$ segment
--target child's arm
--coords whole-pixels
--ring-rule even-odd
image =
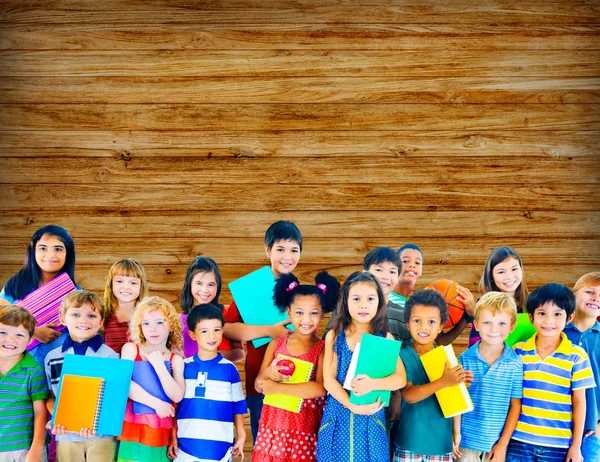
[[[37,400],[33,402],[34,419],[32,444],[26,457],[26,462],[41,462],[44,447],[46,432],[46,423],[47,419],[46,404],[45,400]]]
[[[581,453],[581,447],[585,420],[586,406],[585,389],[572,390],[572,401],[573,439],[565,460],[568,462],[579,462],[583,461]]]
[[[403,388],[406,384],[406,374],[402,360],[398,356],[395,372],[387,377],[376,379],[371,378],[364,374],[359,374],[352,380],[351,385],[352,391],[358,396],[368,393],[374,390],[385,390],[394,391]],[[392,335],[389,333],[385,336],[389,339],[394,339]]]
[[[55,401],[55,397],[53,393],[51,391],[51,395],[45,402],[45,404],[47,412],[50,416],[52,416],[54,409]]]
[[[452,455],[453,453],[454,458],[459,458],[463,456],[459,449],[461,438],[461,414],[453,417],[453,450]]]
[[[375,403],[367,405],[356,405],[351,403],[348,393],[336,379],[338,358],[333,348],[335,341],[335,332],[332,330],[327,333],[326,337],[325,352],[323,364],[323,384],[328,393],[344,406],[352,412],[356,414],[365,415],[372,415],[382,409],[384,403],[380,403],[379,398]]]
[[[234,457],[241,456],[241,461],[243,462],[244,458],[243,450],[246,438],[246,434],[243,417],[243,414],[234,414],[234,424],[236,431],[237,435],[235,443],[233,447],[232,456]]]
[[[517,398],[511,398],[509,410],[503,431],[499,439],[491,450],[488,457],[490,462],[495,462],[504,461],[506,456],[506,450],[511,437],[517,424],[521,411],[521,399]]]
[[[251,341],[263,337],[268,337],[274,339],[276,339],[290,332],[285,326],[289,325],[291,321],[287,320],[271,325],[250,325],[240,322],[226,322],[224,328],[224,335],[232,340],[245,341]]]
[[[312,399],[324,396],[326,395],[326,391],[323,385],[323,373],[324,349],[322,349],[318,360],[315,381],[311,381],[304,383],[296,383],[292,384],[275,382],[271,380],[262,380],[259,385],[257,380],[257,390],[260,385],[263,395],[279,394],[283,394],[304,399]]]
[[[422,401],[432,395],[439,390],[443,388],[459,384],[465,381],[465,372],[462,367],[463,366],[458,365],[453,368],[448,368],[447,362],[445,368],[443,375],[438,379],[425,385],[413,385],[410,381],[402,391],[402,396],[405,401],[410,404]]]
[[[220,354],[226,359],[227,359],[232,362],[239,362],[244,360],[245,358],[245,353],[243,348],[241,347],[237,347],[235,348],[230,349],[232,350],[227,350],[219,351]],[[236,341],[235,341],[235,343],[240,343]]]
[[[257,379],[255,381],[255,388],[258,393],[263,393],[262,386],[263,383],[268,380],[279,382],[288,381],[290,377],[278,372],[282,369],[286,369],[282,366],[277,366],[278,359],[275,356],[275,351],[277,343],[277,340],[272,340],[269,344],[265,353]]]
[[[441,333],[436,337],[435,344],[439,346],[440,345],[446,346],[451,344],[462,332],[468,324],[467,320],[464,317],[459,320],[457,324],[449,330]]]
[[[172,459],[176,459],[177,457],[178,448],[177,431],[178,427],[177,423],[177,419],[173,419],[173,426],[171,430],[170,439],[170,443],[168,449],[168,457]]]
[[[180,402],[183,398],[185,386],[185,382],[183,376],[183,371],[184,365],[182,356],[174,355],[172,362],[173,373],[171,374],[166,367],[163,353],[159,351],[154,351],[147,355],[147,359],[152,365],[158,376],[166,395],[174,402]]]

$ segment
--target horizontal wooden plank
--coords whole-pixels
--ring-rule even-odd
[[[163,132],[141,131],[29,131],[25,134],[20,131],[0,131],[0,148],[4,157],[35,157],[39,156],[78,157],[114,157],[125,160],[140,156],[151,157],[219,157],[242,158],[271,157],[362,157],[383,156],[391,159],[402,158],[415,160],[420,157],[492,156],[517,158],[524,157],[588,157],[595,160],[600,149],[600,131],[553,130],[491,131],[423,131],[252,131],[234,132],[172,131],[166,137]]]
[[[17,50],[0,50],[0,76],[91,76],[180,77],[350,77],[363,76],[395,78],[402,76],[407,78],[424,77],[469,77],[490,78],[512,77],[521,78],[534,77],[557,78],[580,77],[597,77],[600,73],[600,52],[596,50],[493,50],[445,49],[442,54],[438,49],[418,50],[292,50],[285,48],[276,50],[133,50],[128,51],[64,50],[21,51]]]
[[[193,157],[168,157],[154,158],[133,156],[124,158],[62,158],[53,157],[0,158],[1,183],[20,184],[45,184],[49,183],[78,184],[100,183],[105,184],[204,184],[208,183],[238,185],[249,183],[274,184],[311,184],[318,185],[335,184],[340,185],[375,184],[382,181],[399,184],[432,183],[438,184],[469,183],[541,184],[569,182],[576,176],[579,183],[600,183],[600,164],[597,159],[579,158],[551,158],[509,157],[505,158],[489,157],[402,158],[390,159],[386,157],[308,158],[304,159],[259,157],[255,158]],[[361,167],[361,174],[357,176],[356,165]],[[61,169],[56,169],[57,161],[61,163]],[[53,171],[52,177],[48,177],[48,171]]]
[[[559,282],[572,287],[578,278],[585,273],[597,270],[597,265],[573,265],[569,264],[561,265],[560,275],[556,269],[556,264],[550,265],[530,265],[524,266],[528,287],[532,289],[540,285],[552,282]],[[482,271],[482,265],[432,265],[425,265],[425,272],[419,280],[418,287],[422,287],[431,282],[441,279],[453,279],[471,290],[475,291]],[[187,265],[145,265],[150,290],[165,293],[179,293],[183,285]],[[75,276],[76,281],[80,286],[99,293],[103,293],[110,264],[93,266],[77,265]],[[300,281],[312,282],[319,271],[327,270],[342,282],[352,272],[360,269],[360,265],[306,265],[300,264],[295,272]],[[256,269],[255,265],[220,265],[224,286],[220,301],[227,304],[232,300],[226,284]],[[0,280],[2,284],[19,269],[21,265],[3,265],[0,269]]]
[[[389,245],[399,245],[428,238],[485,238],[492,245],[501,245],[514,239],[528,238],[532,239],[549,238],[600,239],[600,214],[574,211],[530,211],[523,209],[508,212],[498,211],[493,213],[472,211],[428,211],[426,215],[418,211],[390,211],[351,213],[343,211],[312,212],[308,211],[272,212],[245,212],[209,211],[203,210],[150,212],[137,210],[134,206],[129,212],[76,210],[72,212],[60,210],[0,211],[0,235],[6,238],[17,238],[24,247],[36,229],[52,222],[68,229],[76,241],[87,238],[108,238],[134,240],[144,239],[185,238],[194,244],[203,239],[220,239],[225,235],[231,238],[257,239],[261,241],[268,226],[279,219],[292,220],[298,225],[305,239],[338,238],[381,239]]]
[[[550,2],[497,0],[491,1],[464,0],[448,2],[439,2],[428,0],[417,0],[388,2],[323,0],[316,2],[309,0],[272,0],[267,2],[256,0],[213,0],[209,1],[183,0],[161,2],[127,1],[125,8],[122,1],[109,0],[97,1],[58,1],[50,2],[5,0],[0,15],[3,21],[24,26],[41,23],[60,24],[92,23],[101,21],[112,24],[129,23],[154,24],[158,25],[175,23],[196,24],[233,23],[272,24],[318,23],[333,24],[341,23],[438,24],[526,23],[531,25],[552,23],[561,24],[587,24],[599,22],[595,1],[585,0],[556,1]]]
[[[186,131],[191,129],[208,131],[217,130],[243,131],[248,130],[425,130],[504,130],[543,129],[600,130],[600,106],[593,104],[586,105],[540,104],[349,104],[324,103],[320,104],[138,104],[125,105],[99,104],[0,104],[0,126],[10,130],[72,130],[75,125],[80,130],[137,130]]]
[[[319,211],[330,210],[356,212],[366,210],[415,210],[430,211],[435,210],[506,211],[513,210],[600,211],[600,189],[594,184],[580,184],[576,183],[537,185],[469,184],[437,185],[380,183],[376,185],[359,185],[347,186],[302,184],[268,185],[260,184],[226,185],[184,185],[150,184],[143,186],[124,184],[99,186],[95,184],[83,185],[0,185],[0,210],[76,210],[80,208],[90,211],[146,210],[163,211],[169,210],[208,211]]]
[[[170,238],[139,239],[124,246],[120,238],[90,238],[80,235],[76,239],[77,263],[84,265],[110,264],[124,257],[136,258],[145,265],[188,265],[197,255],[210,256],[219,264],[239,264],[260,266],[266,263],[263,238],[232,238],[228,237],[196,239],[192,240],[178,237]],[[483,266],[490,251],[497,246],[508,243],[518,251],[525,265],[548,265],[556,263],[558,259],[577,265],[592,265],[600,261],[600,239],[546,238],[516,238],[507,235],[502,241],[485,238],[415,238],[415,242],[423,249],[426,265],[478,265]],[[397,248],[404,242],[400,239],[380,238],[335,238],[304,238],[301,260],[302,264],[318,265],[323,264],[361,265],[366,252],[378,247],[389,246]],[[0,263],[16,265],[22,262],[29,239],[0,239],[3,252],[0,258]]]
[[[445,48],[479,50],[597,50],[600,27],[593,25],[572,26],[563,24],[532,27],[528,24],[508,25],[491,24],[461,25],[379,24],[345,25],[325,24],[221,25],[205,25],[171,24],[167,27],[134,23],[115,25],[107,24],[100,20],[98,24],[84,23],[69,25],[33,25],[25,27],[12,24],[3,24],[0,28],[0,50],[121,50],[236,49],[311,49],[315,50],[350,49],[408,50],[439,49],[441,42]]]
[[[197,103],[203,104],[270,103],[406,103],[573,103],[600,103],[600,81],[596,78],[573,78],[553,79],[541,77],[523,78],[427,78],[415,79],[411,77],[310,77],[296,78],[236,77],[232,78],[214,77],[210,78],[194,77],[72,77],[3,77],[0,81],[0,103],[110,103],[114,104]]]

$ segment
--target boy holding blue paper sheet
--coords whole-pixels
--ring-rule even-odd
[[[47,402],[47,408],[50,413],[54,412],[55,397],[58,393],[59,380],[66,355],[76,355],[109,358],[118,358],[118,354],[104,344],[103,339],[98,333],[105,315],[103,301],[95,293],[85,290],[70,292],[63,300],[60,309],[60,322],[67,327],[68,332],[63,345],[49,352],[45,360],[45,370],[48,384],[52,391],[53,395]],[[57,457],[59,461],[75,462],[89,460],[101,460],[112,461],[115,455],[116,447],[115,437],[105,437],[101,435],[94,435],[91,429],[81,429],[78,434],[69,433],[60,425],[55,425],[51,431],[56,435],[57,447]]]
[[[287,320],[271,325],[251,325],[244,322],[237,305],[240,300],[234,300],[226,314],[224,333],[230,339],[247,342],[247,352],[245,364],[246,375],[245,380],[247,400],[250,413],[251,428],[254,440],[258,432],[259,422],[262,409],[263,395],[257,392],[254,386],[257,377],[269,342],[258,348],[252,344],[252,340],[264,337],[275,339],[285,335],[289,332],[286,326],[291,322]],[[299,260],[302,249],[302,236],[297,226],[289,221],[279,221],[272,224],[267,230],[265,236],[265,252],[271,263],[271,270],[275,279],[281,274],[288,274],[293,272]],[[269,288],[272,295],[274,280]],[[252,293],[247,295],[252,298]],[[261,309],[258,305],[255,309]]]

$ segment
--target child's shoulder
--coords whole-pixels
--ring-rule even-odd
[[[117,353],[111,348],[105,344],[102,344],[99,349],[95,352],[93,356],[107,358],[119,358],[119,354]],[[91,349],[87,348],[89,349],[85,352],[87,356],[89,354],[87,352]]]
[[[62,351],[62,345],[49,351],[46,356],[44,360],[44,361],[45,366],[49,366],[48,365],[52,360],[56,360],[58,358],[64,358],[65,354],[66,353]]]

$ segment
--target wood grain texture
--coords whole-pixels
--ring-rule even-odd
[[[421,157],[437,157],[441,158],[495,156],[500,160],[524,157],[547,158],[562,158],[585,157],[596,161],[600,147],[600,131],[539,130],[434,131],[423,129],[415,131],[365,131],[361,130],[331,131],[306,130],[294,131],[209,131],[171,131],[166,138],[164,131],[26,131],[0,131],[0,148],[4,157],[39,157],[50,156],[75,158],[108,157],[128,161],[139,156],[156,158],[167,157],[218,157],[235,158],[284,157],[303,158],[386,157],[393,161],[397,159],[416,160]]]
[[[465,183],[477,184],[526,183],[543,185],[549,183],[569,183],[576,175],[580,184],[600,184],[600,164],[594,159],[576,158],[486,157],[419,158],[415,159],[359,156],[354,157],[275,158],[268,157],[246,158],[205,157],[176,157],[84,158],[66,159],[53,157],[7,158],[0,159],[1,183],[24,184],[108,184],[147,185],[152,172],[161,172],[152,183],[169,184],[252,184],[275,185],[279,184],[352,185],[376,184],[384,178],[386,183],[404,184],[411,185],[417,183],[458,184]],[[39,174],[40,170],[53,170],[59,161],[62,166],[50,177]],[[356,165],[361,167],[361,175],[356,174]]]
[[[383,50],[379,49],[357,50],[295,50],[284,47],[276,50],[131,50],[124,51],[114,50],[0,50],[1,76],[95,77],[119,76],[140,77],[290,77],[384,77],[388,78],[445,77],[514,78],[515,85],[523,78],[531,77],[548,78],[597,77],[600,73],[600,50],[530,50],[526,49],[488,50],[483,53],[479,50],[449,48],[426,50]]]
[[[484,239],[487,245],[495,246],[518,239],[563,238],[586,239],[594,242],[600,239],[600,213],[565,211],[532,211],[521,208],[511,211],[427,211],[426,215],[422,211],[404,210],[363,211],[351,214],[344,211],[307,211],[271,212],[251,211],[243,213],[223,211],[149,211],[141,210],[134,201],[131,209],[122,211],[77,209],[76,211],[62,210],[0,211],[0,236],[21,240],[21,254],[34,231],[47,223],[55,223],[68,229],[77,241],[81,238],[108,238],[118,241],[125,238],[129,246],[141,239],[150,241],[174,237],[185,238],[192,244],[201,239],[219,240],[225,235],[230,238],[252,238],[261,243],[268,225],[280,219],[292,220],[299,226],[305,239],[330,239],[332,235],[337,238],[380,239],[388,245],[397,246],[407,242],[418,242],[427,238],[447,239],[452,249],[454,239],[477,238]]]
[[[594,184],[559,184],[511,186],[507,188],[506,184],[432,184],[390,184],[338,186],[334,185],[289,184],[285,186],[257,184],[219,185],[171,185],[150,183],[142,187],[125,184],[99,186],[95,184],[77,185],[0,185],[0,210],[70,210],[75,213],[82,208],[89,211],[142,209],[149,210],[255,211],[346,211],[352,213],[364,210],[397,211],[408,209],[426,211],[439,210],[504,211],[518,209],[536,211],[543,210],[580,211],[598,212],[600,208],[600,189]]]
[[[221,130],[392,130],[419,130],[426,126],[428,130],[499,130],[551,129],[600,130],[600,105],[590,104],[407,104],[361,104],[357,103],[337,104],[329,103],[315,104],[126,104],[72,104],[16,104],[0,105],[0,126],[12,130],[71,130],[75,125],[81,130],[158,130],[168,132],[193,129],[206,131]]]

